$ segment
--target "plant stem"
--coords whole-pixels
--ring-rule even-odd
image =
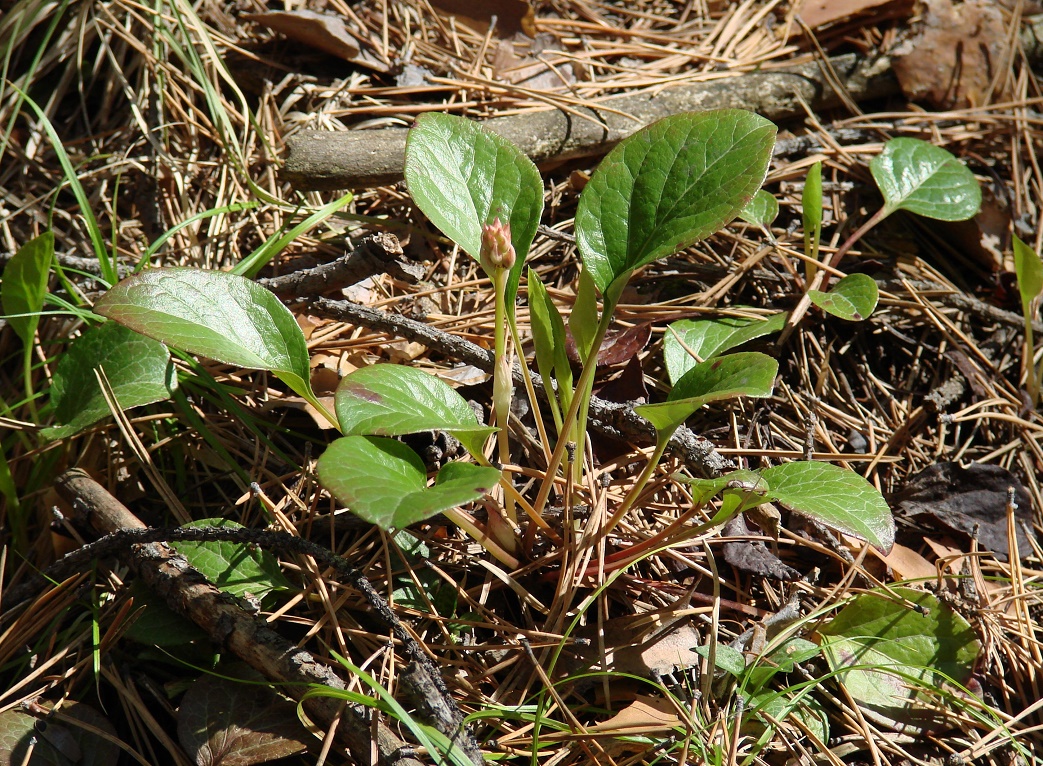
[[[1025,329],[1025,346],[1026,388],[1034,408],[1038,405],[1040,390],[1040,375],[1043,375],[1043,362],[1041,362],[1039,375],[1037,372],[1035,362],[1034,335],[1031,318],[1031,313],[1027,305],[1024,313]]]
[[[608,535],[633,506],[653,474],[669,443],[673,430],[663,434],[657,434],[657,444],[644,469],[622,503],[602,528],[601,535]]]
[[[522,370],[522,379],[525,390],[530,403],[530,410],[533,414],[545,460],[549,460],[549,439],[540,409],[539,401],[532,383],[532,377],[528,370],[524,354],[519,353],[519,365]],[[509,311],[507,319],[514,348],[521,349],[517,327],[515,312]],[[557,422],[561,419],[553,389],[545,379],[544,386],[548,393],[547,399]]]
[[[507,330],[505,296],[507,279],[509,274],[508,269],[497,269],[492,278],[495,297],[494,357],[493,404],[494,419],[499,429],[497,437],[499,460],[501,464],[510,464],[509,427],[509,416],[513,387],[511,372],[511,361],[506,350],[506,336]],[[511,523],[517,526],[517,518],[513,496],[504,494],[504,510]]]
[[[535,512],[541,516],[553,485],[553,479],[564,457],[567,446],[570,442],[570,433],[581,409],[585,412],[590,399],[596,367],[596,362],[602,341],[611,321],[614,305],[606,302],[603,307],[602,317],[586,359],[571,402],[556,443],[555,449],[548,463],[545,479],[533,505]],[[583,443],[577,442],[577,448],[581,448]],[[583,441],[583,434],[578,435]]]
[[[777,342],[777,347],[781,347],[788,339],[808,310],[811,304],[811,300],[809,294],[812,289],[822,289],[829,275],[827,270],[817,270],[816,274],[807,287],[799,302],[791,312]],[[833,255],[828,262],[829,267],[835,269],[846,253],[870,230],[892,213],[890,208],[882,208],[853,233]]]

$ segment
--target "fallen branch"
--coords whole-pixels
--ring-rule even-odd
[[[444,684],[436,666],[365,577],[344,560],[320,546],[289,534],[238,529],[206,528],[150,529],[81,469],[73,469],[61,475],[55,484],[60,494],[105,537],[62,558],[48,574],[52,576],[85,566],[93,558],[117,552],[171,609],[201,627],[216,644],[227,649],[297,699],[317,685],[336,690],[346,690],[346,684],[330,668],[271,629],[266,623],[213,585],[164,542],[182,539],[243,541],[244,535],[260,546],[312,556],[318,563],[332,568],[362,594],[373,609],[374,616],[391,629],[409,657],[430,680],[427,694],[433,687],[445,712],[441,720],[455,722],[455,728],[442,732],[462,745],[475,766],[484,763],[477,745],[462,723],[463,717]],[[310,718],[322,726],[333,727],[358,763],[371,763],[374,747],[383,766],[417,766],[421,763],[408,755],[413,750],[366,707],[325,696],[311,696],[302,703]]]
[[[823,65],[815,62],[783,69],[754,71],[710,81],[647,90],[600,100],[605,109],[575,107],[574,112],[552,109],[485,120],[482,124],[516,144],[536,163],[603,154],[628,135],[662,117],[686,111],[702,111],[713,108],[744,108],[776,121],[805,113],[802,101],[817,111],[840,105],[841,99],[823,73]],[[280,176],[300,191],[362,188],[397,182],[402,178],[407,129],[401,127],[376,130],[342,131],[304,131],[287,140],[288,154]],[[828,66],[836,73],[849,99],[859,101],[886,96],[899,91],[887,57],[873,58],[848,54],[828,59]]]

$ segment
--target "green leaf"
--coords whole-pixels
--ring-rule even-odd
[[[414,202],[435,225],[477,261],[480,257],[482,226],[498,218],[509,222],[517,260],[511,270],[506,292],[507,306],[513,306],[523,266],[542,214],[543,206],[543,181],[537,168],[513,143],[471,120],[439,113],[426,113],[419,117],[407,138],[404,175]]]
[[[149,270],[121,281],[101,298],[95,306],[95,312],[134,330],[178,349],[239,367],[271,371],[296,393],[309,400],[314,398],[310,384],[309,358],[305,338],[292,314],[274,294],[246,278],[228,273],[179,267]]]
[[[480,424],[473,409],[457,392],[442,380],[421,370],[405,365],[380,364],[358,369],[343,378],[336,392],[334,405],[344,435],[379,436],[397,436],[435,430],[444,430],[454,435],[475,456],[482,454],[485,439],[497,429]]]
[[[95,373],[98,366],[102,369],[120,407],[125,410],[168,399],[177,387],[177,378],[167,347],[113,322],[89,329],[76,339],[60,357],[53,376],[50,397],[57,425],[43,430],[41,434],[47,440],[54,440],[75,434],[111,414]]]
[[[580,273],[578,286],[574,304],[568,320],[569,328],[573,336],[579,358],[583,360],[587,359],[598,329],[598,319],[596,287],[588,271],[584,268]]]
[[[714,401],[741,396],[760,398],[770,397],[778,369],[778,363],[767,355],[755,352],[742,352],[721,357],[697,364],[676,383],[665,402],[636,406],[635,411],[652,423],[661,437],[671,433],[692,414],[705,404]]]
[[[0,301],[9,324],[25,345],[32,345],[46,293],[50,269],[54,254],[54,232],[46,231],[21,247],[4,268],[0,288]]]
[[[678,114],[663,119],[625,138],[602,162],[581,194],[575,224],[577,244],[583,263],[607,301],[614,304],[632,270],[677,252],[714,233],[736,217],[763,184],[776,133],[775,125],[754,113],[740,110],[718,110]]]
[[[781,331],[785,325],[786,313],[771,315],[766,320],[734,317],[723,317],[714,319],[680,320],[668,326],[664,339],[664,361],[672,385],[700,361],[708,360],[744,343],[762,336]],[[693,354],[701,359],[696,359]]]
[[[808,295],[812,303],[833,316],[850,321],[860,321],[866,318],[875,310],[878,300],[878,290],[875,280],[865,274],[856,273],[844,277],[828,292],[817,290],[809,290]]]
[[[248,594],[260,599],[275,591],[292,589],[292,585],[283,574],[275,555],[244,542],[220,541],[177,541],[169,544],[185,557],[193,567],[203,574],[221,590],[235,596],[242,597]],[[218,527],[226,529],[243,529],[242,525],[223,518],[197,520],[183,526],[187,528]]]
[[[405,445],[395,440],[377,437],[349,436],[335,440],[317,462],[318,474],[321,482],[335,497],[359,517],[384,529],[400,529],[444,511],[481,498],[498,483],[500,474],[497,469],[465,463],[451,463],[441,469],[451,478],[427,488],[425,468],[418,455]]]
[[[756,694],[750,695],[746,702],[747,715],[756,716],[765,726],[770,727],[769,719],[782,722],[792,717],[798,720],[817,737],[819,742],[827,742],[829,738],[829,717],[818,700],[807,694],[798,697],[791,692],[764,691]]]
[[[808,172],[802,194],[802,221],[804,236],[805,254],[817,261],[823,216],[822,169],[822,165],[820,161],[812,165]]]
[[[1031,319],[1031,304],[1043,291],[1043,264],[1038,253],[1018,237],[1014,235],[1013,249],[1014,253],[1015,268],[1024,316]]]
[[[739,213],[741,219],[756,226],[768,227],[775,220],[779,212],[779,204],[775,197],[764,189],[760,189],[756,193]]]
[[[552,376],[556,377],[560,391],[572,389],[572,373],[567,354],[567,339],[565,325],[561,315],[535,271],[530,269],[527,277],[530,323],[537,365],[548,391],[550,391]]]
[[[756,492],[763,495],[768,490],[768,485],[756,471],[741,469],[713,478],[693,478],[678,473],[674,478],[681,482],[689,485],[692,496],[692,502],[696,505],[703,505],[719,493],[729,489],[739,489],[748,492]]]
[[[768,497],[815,519],[832,528],[866,541],[887,553],[893,547],[895,535],[895,523],[888,504],[877,489],[864,478],[847,469],[821,462],[796,461],[760,470],[760,474],[769,486]]]
[[[741,677],[746,672],[746,661],[744,655],[739,651],[725,644],[717,644],[715,651],[715,667],[737,677]],[[708,659],[710,651],[708,645],[699,645],[694,647],[694,651],[701,656]]]
[[[821,630],[823,652],[830,666],[859,705],[891,720],[910,726],[929,724],[931,716],[918,701],[919,689],[935,689],[951,680],[961,684],[969,681],[981,648],[976,633],[965,619],[930,593],[909,588],[891,586],[889,593],[880,588],[858,596]],[[911,601],[921,609],[915,610],[900,599]]]
[[[883,217],[900,208],[930,218],[947,221],[968,220],[978,212],[981,202],[981,192],[977,181],[969,169],[946,150],[921,140],[909,138],[897,138],[888,141],[881,153],[870,162],[870,170],[885,199]]]

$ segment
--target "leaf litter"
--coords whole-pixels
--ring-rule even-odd
[[[822,161],[825,254],[877,204],[867,170],[886,136],[926,139],[968,161],[1001,217],[998,274],[970,256],[948,226],[896,215],[848,255],[843,272],[870,276],[879,287],[879,308],[858,325],[813,312],[780,352],[774,396],[696,412],[687,423],[739,467],[760,468],[805,456],[844,463],[888,493],[900,514],[898,539],[939,569],[932,620],[957,608],[989,652],[920,690],[918,704],[947,710],[915,738],[877,734],[896,711],[868,718],[849,685],[821,679],[827,667],[815,658],[771,682],[773,692],[826,703],[842,760],[898,764],[956,755],[988,764],[1038,758],[1043,747],[1030,707],[1039,697],[1038,544],[1043,427],[1022,400],[1022,325],[1017,298],[1002,297],[1012,230],[1037,249],[1043,181],[1033,160],[1039,137],[1030,102],[1037,84],[1026,60],[992,55],[991,80],[926,82],[928,99],[962,99],[973,107],[943,114],[877,102],[783,124],[783,138],[810,136],[807,153],[777,157],[765,185],[779,202],[774,251],[754,226],[735,226],[637,274],[620,301],[619,327],[652,327],[652,341],[620,345],[625,361],[640,360],[652,398],[662,401],[664,328],[675,320],[739,318],[738,328],[791,308],[801,289],[801,193],[808,166]],[[213,4],[170,4],[170,15],[146,23],[136,7],[116,1],[81,24],[49,25],[61,8],[37,13],[25,2],[6,4],[0,34],[15,57],[10,79],[32,95],[49,82],[45,112],[61,135],[121,268],[141,263],[231,268],[296,219],[299,199],[268,166],[282,137],[303,129],[404,126],[418,113],[448,109],[474,117],[589,104],[600,97],[731,75],[810,57],[790,3],[696,4],[685,12],[659,3],[578,3],[563,9],[515,3],[513,29],[413,3],[319,4],[341,19],[361,69],[301,45],[273,44],[269,34]],[[539,735],[524,704],[546,687],[538,673],[561,644],[580,647],[611,673],[608,649],[628,641],[614,626],[650,613],[680,614],[689,648],[728,643],[802,592],[806,618],[788,631],[808,638],[888,575],[886,566],[859,557],[860,544],[802,535],[784,507],[778,537],[739,530],[775,563],[754,575],[714,536],[697,545],[680,535],[609,582],[594,575],[605,554],[588,542],[604,509],[618,506],[641,463],[633,446],[596,466],[606,485],[589,503],[548,513],[576,556],[566,563],[538,558],[499,578],[475,563],[481,556],[453,526],[437,520],[412,530],[431,549],[425,564],[457,597],[426,602],[419,587],[402,616],[446,670],[453,695],[469,710],[504,713],[475,724],[503,758],[524,760],[537,744],[562,762],[597,762],[607,752],[649,762],[665,747],[693,762],[719,751],[739,759],[759,740],[735,740],[727,722],[743,692],[708,694],[688,709],[648,677],[630,702],[616,681],[562,687],[570,714],[545,707]],[[170,516],[162,497],[176,496],[196,520],[223,515],[249,527],[278,523],[345,553],[381,589],[402,587],[383,536],[350,520],[314,483],[311,444],[327,442],[311,422],[267,405],[280,398],[273,376],[232,365],[177,360],[180,390],[171,401],[128,412],[124,432],[106,420],[42,449],[29,423],[55,424],[52,412],[34,410],[14,362],[4,376],[3,527],[12,531],[4,572],[4,594],[28,577],[21,560],[45,567],[84,529],[51,532],[49,488],[60,465],[87,468],[153,526]],[[76,617],[95,614],[102,636],[100,687],[107,702],[137,699],[167,667],[121,633],[134,609],[120,571],[104,567],[86,592],[56,586],[30,608],[4,609],[4,703],[93,694],[89,628]],[[50,225],[66,281],[51,279],[51,293],[74,304],[100,297],[98,281],[74,273],[95,247],[70,198],[46,204],[65,181],[53,148],[35,121],[14,120],[21,96],[7,87],[0,94],[5,133],[3,249],[13,252]],[[364,296],[369,305],[407,315],[424,299],[438,328],[484,344],[491,340],[492,300],[475,264],[446,248],[395,186],[357,189],[352,212],[399,223],[406,252],[421,255],[422,282],[375,275]],[[282,555],[283,569],[301,591],[264,615],[278,631],[301,639],[322,656],[332,646],[394,689],[402,663],[358,595],[299,556]],[[810,21],[824,51],[881,50],[909,29],[907,4],[860,2]],[[620,543],[636,544],[676,522],[691,504],[668,459],[616,534]],[[308,349],[363,367],[390,358],[394,336],[319,316]],[[295,258],[334,259],[366,231],[332,217],[294,241],[264,275],[292,272]],[[574,247],[538,233],[529,258],[553,302],[570,307],[577,275]],[[33,389],[46,393],[74,335],[88,331],[68,317],[44,316],[38,326],[31,377]],[[579,174],[596,162],[566,159],[542,169],[547,192],[543,224],[570,234]],[[175,725],[132,706],[102,706],[144,735],[132,748],[176,752]],[[758,747],[765,758],[822,753],[804,723],[770,733]],[[538,65],[565,76],[519,81],[496,60],[506,42],[523,54],[513,67]],[[449,374],[457,361],[419,344],[407,356],[416,366]],[[691,685],[721,690],[711,665],[693,651]],[[64,54],[81,49],[95,57],[93,70],[73,71]],[[531,23],[548,39],[537,47],[511,37]],[[13,322],[0,338],[12,361],[22,353]],[[774,337],[749,332],[743,351],[769,351]],[[410,66],[425,72],[421,82],[397,86],[392,76]],[[33,672],[57,659],[71,670],[59,680]],[[466,398],[488,400],[488,386],[466,380]],[[550,611],[539,615],[517,591],[527,591]],[[642,740],[641,722],[672,733]],[[616,726],[619,749],[596,734]],[[527,452],[536,466],[543,446],[529,439]],[[1006,560],[1012,528],[1021,558]],[[1017,509],[1007,507],[1007,486],[1014,486]],[[849,447],[851,433],[865,442],[864,452]],[[804,671],[820,680],[803,693]],[[790,585],[772,573],[798,572]],[[927,599],[917,588],[904,606]],[[294,375],[309,377],[294,356]]]

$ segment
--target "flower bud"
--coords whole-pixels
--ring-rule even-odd
[[[480,261],[482,266],[490,276],[499,271],[511,269],[516,259],[516,254],[511,241],[511,232],[509,222],[503,224],[498,217],[492,223],[484,225],[482,229]]]

